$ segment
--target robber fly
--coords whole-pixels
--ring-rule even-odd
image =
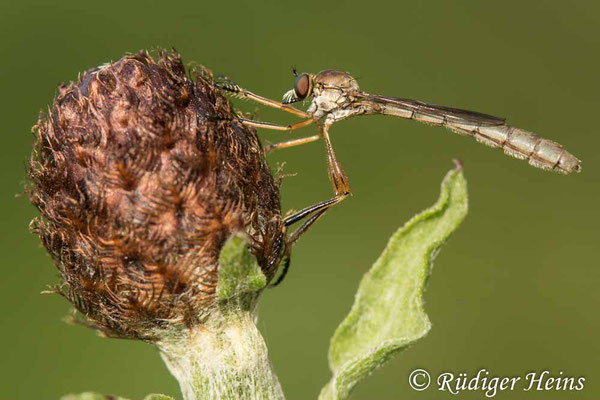
[[[361,91],[356,80],[349,73],[335,70],[324,70],[315,75],[307,73],[297,74],[294,68],[295,82],[293,88],[284,94],[282,102],[277,102],[257,95],[240,87],[225,77],[217,85],[241,98],[250,100],[288,112],[305,120],[285,126],[239,118],[240,122],[249,126],[280,131],[292,131],[315,123],[318,127],[318,134],[311,136],[273,144],[265,148],[266,151],[295,146],[323,139],[326,147],[329,175],[332,183],[335,197],[307,208],[289,217],[284,220],[286,227],[307,217],[303,225],[290,235],[288,242],[292,243],[331,207],[349,196],[350,188],[347,177],[334,152],[329,136],[329,129],[335,122],[358,115],[377,114],[394,116],[446,127],[458,133],[474,137],[478,141],[493,147],[501,147],[507,155],[528,160],[529,164],[539,168],[566,173],[581,171],[580,160],[569,153],[558,143],[542,138],[531,132],[507,125],[504,119],[481,113],[427,103],[419,101],[371,94]],[[289,105],[309,98],[313,98],[306,112]]]

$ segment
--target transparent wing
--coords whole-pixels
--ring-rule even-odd
[[[505,125],[505,119],[477,112],[455,108],[439,105],[426,103],[421,101],[406,99],[389,97],[380,95],[374,95],[365,93],[361,93],[361,97],[373,102],[391,106],[420,114],[436,117],[441,117],[445,118],[447,122],[468,125],[493,126]]]

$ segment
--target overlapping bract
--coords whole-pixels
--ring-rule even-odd
[[[248,236],[255,255],[268,279],[274,275],[284,240],[281,222],[279,190],[264,159],[262,149],[255,131],[236,122],[228,101],[213,84],[211,73],[203,68],[194,73],[194,79],[188,78],[178,53],[160,51],[156,61],[145,51],[85,72],[77,82],[61,86],[53,105],[34,128],[36,140],[29,168],[31,201],[42,214],[32,224],[61,273],[62,283],[56,288],[105,335],[151,340],[170,324],[182,323],[191,326],[201,323],[215,301],[219,250],[233,233],[242,232]]]

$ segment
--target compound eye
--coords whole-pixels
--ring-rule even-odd
[[[303,99],[310,95],[311,89],[311,83],[309,75],[306,73],[302,73],[296,77],[294,87],[294,91],[299,100]]]

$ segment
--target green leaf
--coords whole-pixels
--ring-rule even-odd
[[[219,280],[217,290],[217,296],[220,301],[226,301],[247,294],[253,294],[262,290],[266,285],[266,277],[262,272],[256,260],[249,250],[247,242],[244,238],[237,236],[233,236],[226,242],[221,251],[219,262]]]
[[[422,337],[429,331],[431,324],[423,308],[423,292],[432,267],[432,262],[442,244],[459,225],[467,214],[467,189],[461,166],[457,165],[443,180],[439,199],[436,204],[414,217],[393,235],[383,253],[362,279],[351,311],[337,329],[331,341],[329,352],[329,362],[333,375],[330,381],[321,391],[319,400],[346,399],[355,385],[411,343]]]

